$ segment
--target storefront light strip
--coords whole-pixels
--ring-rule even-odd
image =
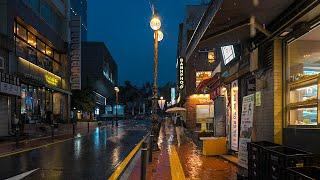
[[[45,73],[51,75],[49,76],[53,76],[61,81],[61,77],[54,74],[36,65],[21,57],[18,57],[22,63],[23,63],[32,67],[33,68],[41,70],[39,71],[44,71],[44,75]]]

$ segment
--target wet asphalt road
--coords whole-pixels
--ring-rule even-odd
[[[124,159],[141,139],[148,133],[147,127],[150,125],[145,121],[135,121],[128,123],[120,123],[118,128],[111,128],[109,127],[101,129],[97,128],[94,132],[88,135],[34,150],[13,155],[0,158],[0,179],[5,179],[36,169],[38,169],[23,179],[105,179],[113,173],[115,169]]]

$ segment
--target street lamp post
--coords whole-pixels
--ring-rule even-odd
[[[117,112],[119,100],[118,97],[119,89],[120,88],[116,87],[114,89],[116,93],[116,108],[115,106],[116,114],[115,116],[116,120],[116,127],[118,127],[118,123]]]
[[[154,14],[150,22],[150,27],[153,29],[154,33],[154,58],[153,77],[153,87],[152,106],[152,132],[151,132],[154,138],[155,145],[157,145],[157,141],[159,132],[158,118],[157,111],[158,106],[157,102],[158,92],[158,83],[157,85],[158,77],[158,42],[162,40],[163,38],[163,34],[160,30],[161,26],[161,22],[159,17]],[[155,148],[158,149],[158,148],[159,147]]]

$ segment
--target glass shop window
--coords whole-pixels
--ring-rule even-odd
[[[288,77],[287,78],[288,86],[287,94],[288,92],[287,101],[287,119],[288,125],[308,125],[306,126],[315,125],[319,125],[318,112],[318,92],[320,80],[320,27],[317,27],[295,40],[287,45],[287,53],[288,57],[287,64]]]

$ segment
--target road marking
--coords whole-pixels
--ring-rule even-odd
[[[42,145],[35,147],[29,148],[14,152],[6,154],[0,155],[0,159],[1,158],[13,155],[18,154],[29,151],[36,149],[42,148],[45,147],[59,143],[74,139],[76,138],[67,138],[69,139],[60,140],[55,142]]]
[[[183,180],[187,179],[185,177],[184,171],[181,164],[178,154],[174,145],[169,145],[169,150],[168,148],[169,153],[169,157],[170,163],[171,174],[172,180]]]
[[[34,169],[30,171],[25,172],[21,174],[17,175],[13,177],[11,177],[5,180],[20,180],[28,176],[39,169],[39,168],[35,169]]]
[[[144,137],[135,147],[129,154],[120,164],[113,173],[108,179],[109,180],[115,180],[119,179],[120,176],[125,169],[129,163],[130,161],[140,148],[142,144],[145,139]]]
[[[8,153],[0,155],[0,159],[1,158],[13,155],[18,154],[29,151],[33,150],[38,149],[52,145],[64,142],[70,140],[84,137],[88,136],[93,133],[92,131],[90,134],[86,134],[83,136],[77,137],[73,137],[61,140],[46,144],[30,148],[25,149],[18,151],[10,153]]]

